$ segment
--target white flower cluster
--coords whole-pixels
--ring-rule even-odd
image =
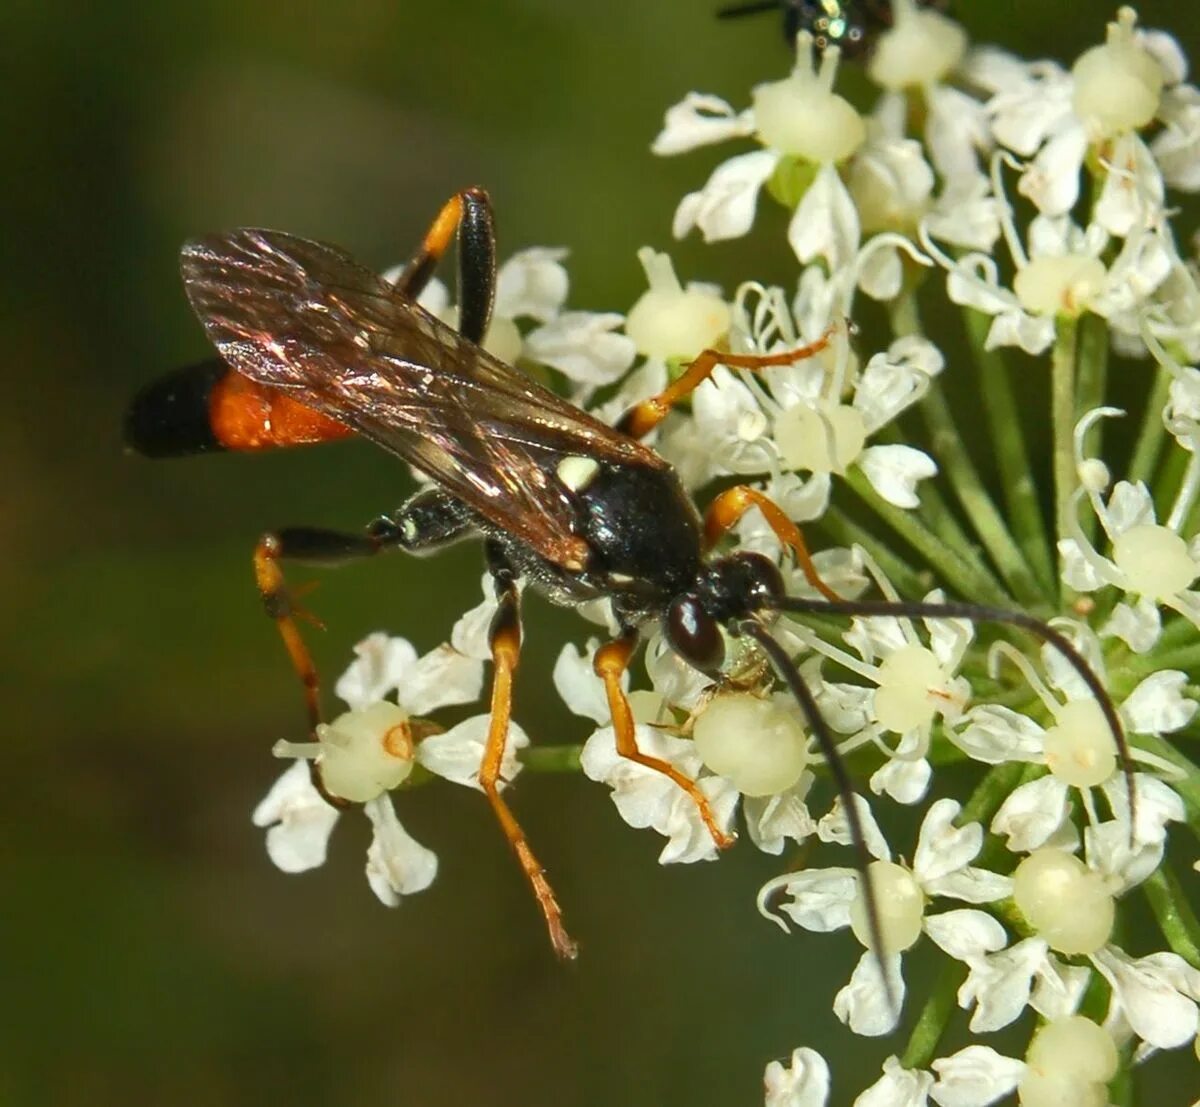
[[[794,289],[681,283],[667,254],[641,250],[648,289],[625,315],[567,311],[563,251],[528,249],[503,266],[488,346],[507,360],[551,368],[564,390],[608,421],[661,390],[705,349],[771,354],[828,339],[820,354],[757,372],[721,366],[653,431],[651,441],[693,490],[735,476],[840,544],[814,556],[818,574],[838,595],[940,600],[955,594],[1048,620],[1076,646],[1118,709],[1136,769],[1122,764],[1101,707],[1065,657],[960,618],[779,619],[772,631],[795,659],[839,747],[881,802],[927,806],[912,851],[888,842],[864,797],[854,796],[879,912],[877,951],[857,868],[809,865],[768,882],[758,903],[767,919],[821,933],[848,927],[866,948],[832,1010],[856,1034],[890,1034],[904,1015],[903,952],[926,939],[958,967],[957,1007],[973,1035],[994,1033],[1032,1009],[1039,1024],[1022,1059],[977,1043],[938,1057],[953,1005],[931,998],[909,1044],[855,1104],[982,1107],[1016,1091],[1024,1104],[1103,1104],[1118,1068],[1195,1041],[1200,1024],[1200,934],[1182,897],[1194,893],[1195,873],[1171,874],[1166,851],[1171,824],[1200,825],[1196,769],[1163,736],[1192,732],[1200,651],[1200,367],[1200,265],[1177,243],[1172,221],[1179,192],[1200,190],[1200,98],[1177,44],[1121,8],[1100,44],[1066,67],[970,45],[961,26],[912,0],[893,0],[894,26],[879,36],[867,70],[882,93],[865,115],[834,91],[839,58],[801,33],[792,74],[754,89],[745,110],[695,91],[669,110],[652,151],[667,156],[726,141],[749,143],[678,204],[672,231],[715,241],[749,234],[763,190],[791,211],[785,242],[799,265]],[[351,709],[305,745],[279,744],[277,754],[298,758],[255,812],[276,865],[291,872],[321,864],[337,813],[312,783],[312,759],[329,794],[362,804],[376,831],[366,865],[372,888],[389,905],[433,881],[437,859],[402,830],[386,792],[435,776],[475,784],[488,718],[479,715],[444,732],[417,717],[480,695],[491,600],[461,619],[448,644],[419,659],[405,640],[371,635],[336,689]],[[770,681],[764,659],[742,639],[729,639],[728,679],[719,685],[690,669],[654,631],[646,643],[644,675],[626,679],[639,749],[695,780],[722,832],[741,824],[755,847],[776,856],[809,839],[848,846],[853,824],[840,800],[816,815],[809,803],[828,800],[828,770],[801,707]],[[694,800],[665,775],[620,757],[592,642],[564,647],[553,672],[557,694],[594,728],[577,755],[584,774],[608,786],[622,819],[662,835],[662,863],[713,860],[718,850]],[[1144,381],[1146,414],[1118,481],[1103,451],[1106,379],[1120,371]],[[765,1069],[767,1105],[813,1107],[826,1103],[832,1079],[823,1059],[805,1047]],[[731,543],[773,557],[795,595],[816,596],[759,512],[746,513]],[[1151,905],[1165,947],[1133,956],[1116,937],[1124,901],[1137,893]],[[922,326],[920,306],[965,319],[975,363],[952,366]],[[938,765],[967,759],[979,767],[975,792],[959,799],[939,794]],[[850,325],[859,292],[885,307],[890,333],[856,335]],[[940,383],[949,374],[973,374],[977,410],[954,417]],[[1031,450],[1033,396],[1049,395],[1050,460]],[[1005,495],[997,502],[974,466],[979,452],[993,452]],[[527,739],[514,725],[502,777],[514,780]],[[1015,346],[1031,385],[1015,385],[1004,348]],[[423,302],[452,321],[445,289],[434,285]],[[1022,227],[1008,195],[1015,190],[1033,206]],[[1056,511],[1047,525],[1038,489],[1052,484]],[[905,440],[915,415],[930,431],[919,444]]]

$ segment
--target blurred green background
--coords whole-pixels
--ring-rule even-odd
[[[858,955],[852,938],[785,937],[755,914],[754,892],[780,865],[744,844],[720,864],[660,870],[657,838],[624,827],[603,789],[573,778],[525,778],[514,800],[584,946],[577,966],[556,964],[527,890],[480,796],[436,786],[401,797],[404,824],[442,858],[435,887],[388,912],[362,880],[365,820],[345,818],[324,869],[296,878],[274,871],[248,814],[277,774],[270,743],[303,736],[300,695],[253,591],[248,552],[265,526],[305,522],[353,528],[400,501],[409,487],[403,467],[365,445],[151,464],[123,455],[118,435],[124,403],[140,382],[207,352],[177,280],[176,250],[188,235],[238,225],[267,225],[340,243],[379,268],[402,260],[441,201],[466,183],[490,188],[505,254],[528,244],[570,245],[573,307],[625,310],[643,287],[635,249],[671,246],[685,279],[795,279],[780,236],[710,248],[669,242],[671,212],[726,150],[656,161],[647,152],[665,108],[693,88],[744,103],[752,83],[784,74],[790,63],[773,17],[718,25],[706,0],[261,2],[53,4],[7,0],[0,22],[6,49],[3,308],[6,403],[0,409],[4,626],[0,674],[10,711],[3,756],[7,785],[0,811],[0,1104],[400,1104],[726,1105],[760,1103],[763,1064],[803,1043],[823,1051],[840,1073],[837,1101],[863,1085],[903,1040],[853,1040],[831,1016],[831,1000]],[[431,648],[478,595],[479,552],[468,545],[425,563],[396,558],[325,576],[314,605],[331,629],[314,641],[325,674],[338,674],[363,633],[386,627]],[[974,37],[1068,60],[1099,38],[1114,5],[1016,0],[958,6]],[[541,691],[563,640],[583,641],[585,624],[533,601],[518,717],[538,742],[581,741],[587,728]],[[1144,23],[1171,26],[1194,56],[1200,41],[1194,8],[1162,0],[1141,4]],[[1155,1070],[1171,1104],[1198,1069],[1183,1056]]]

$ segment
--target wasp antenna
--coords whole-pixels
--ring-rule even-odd
[[[774,10],[779,7],[779,0],[744,0],[744,2],[724,5],[716,11],[717,18],[732,18]]]
[[[877,895],[869,870],[871,857],[867,849],[862,824],[855,800],[856,796],[844,762],[838,751],[832,734],[811,691],[786,651],[761,624],[752,619],[739,624],[738,630],[754,639],[762,646],[773,666],[789,688],[803,712],[832,773],[846,817],[856,857],[856,863],[862,882],[871,945],[877,961],[889,1006],[899,1021],[900,1005],[887,967]]]
[[[1129,798],[1130,812],[1130,840],[1132,845],[1137,814],[1132,759],[1122,723],[1111,697],[1092,668],[1066,636],[1042,620],[1022,612],[962,602],[818,600],[784,596],[773,599],[768,607],[773,610],[801,614],[840,614],[852,616],[895,616],[913,618],[963,618],[977,624],[995,623],[1009,625],[1025,630],[1055,648],[1077,673],[1089,690],[1100,708],[1116,745]]]

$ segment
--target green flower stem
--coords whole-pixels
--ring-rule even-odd
[[[1173,951],[1194,967],[1200,968],[1200,924],[1175,874],[1167,865],[1162,865],[1141,885],[1161,931]]]
[[[1147,400],[1147,405],[1128,469],[1128,481],[1135,483],[1140,481],[1150,486],[1158,463],[1166,433],[1162,418],[1162,411],[1169,397],[1171,377],[1167,370],[1158,367],[1154,386]]]
[[[959,827],[973,822],[988,823],[1004,801],[1016,788],[1030,767],[1020,762],[1004,762],[989,769],[966,803],[956,820]]]
[[[911,565],[872,534],[838,508],[831,506],[815,525],[836,543],[846,546],[858,545],[862,547],[879,565],[888,578],[901,594],[913,597],[921,596],[932,587],[933,581],[924,578]]]
[[[1022,603],[1028,605],[1046,604],[1051,598],[1043,589],[1009,530],[1003,517],[986,489],[959,433],[940,385],[935,381],[920,406],[932,438],[932,448],[971,524],[1014,595]]]
[[[965,966],[949,959],[943,964],[933,988],[916,1022],[901,1059],[901,1065],[907,1069],[926,1069],[936,1055],[936,1050],[948,1024],[956,1009],[956,994],[965,976]]]
[[[581,771],[581,757],[583,746],[579,744],[566,744],[551,746],[530,746],[517,752],[518,759],[526,770],[533,772],[552,773],[575,773]]]
[[[1129,666],[1137,672],[1148,674],[1162,669],[1179,669],[1192,674],[1200,667],[1200,643],[1193,641],[1188,645],[1149,654],[1139,658],[1130,659]]]
[[[887,502],[875,491],[861,471],[851,469],[846,478],[848,484],[878,516],[917,551],[951,588],[960,595],[976,602],[1003,606],[1010,602],[1006,593],[990,574],[945,545],[936,535],[910,513]]]
[[[1079,320],[1077,401],[1077,416],[1104,404],[1108,372],[1109,335],[1106,321],[1098,316],[1088,313]],[[1104,421],[1100,420],[1090,430],[1085,439],[1085,456],[1100,456]],[[1098,521],[1093,512],[1088,512],[1080,522],[1084,533],[1090,540],[1094,537]]]
[[[992,317],[965,307],[963,316],[969,343],[973,353],[983,398],[983,409],[991,428],[991,436],[1013,532],[1044,591],[1050,595],[1057,589],[1053,552],[1048,537],[1030,455],[1025,441],[1023,425],[1014,394],[1008,364],[1001,350],[986,350],[986,340]]]
[[[1077,416],[1076,380],[1079,345],[1079,328],[1076,320],[1061,315],[1057,321],[1057,335],[1052,354],[1051,379],[1051,405],[1053,444],[1053,465],[1055,500],[1055,529],[1059,540],[1068,537],[1066,522],[1071,508],[1071,498],[1077,483],[1073,442],[1073,434]]]

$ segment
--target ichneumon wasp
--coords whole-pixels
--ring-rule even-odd
[[[522,637],[518,580],[524,578],[559,605],[607,598],[622,632],[595,654],[594,667],[605,688],[620,755],[668,777],[691,797],[718,847],[731,845],[694,780],[638,749],[633,715],[620,681],[645,630],[660,626],[676,654],[718,684],[725,678],[726,637],[751,639],[794,696],[830,768],[856,849],[873,947],[883,949],[877,905],[850,778],[810,690],[770,627],[780,613],[959,618],[1022,627],[1062,653],[1098,700],[1131,780],[1128,749],[1113,703],[1086,662],[1062,633],[1024,613],[964,603],[844,600],[820,580],[796,524],[759,491],[742,484],[720,492],[701,515],[668,463],[640,440],[720,365],[751,371],[790,363],[819,351],[830,337],[800,349],[754,356],[707,349],[661,394],[635,406],[612,428],[481,349],[495,290],[495,239],[487,193],[468,188],[447,201],[394,286],[336,248],[275,231],[244,229],[197,239],[182,248],[184,289],[221,358],[167,374],[135,396],[125,424],[128,443],[146,456],[163,457],[221,449],[254,451],[360,435],[420,469],[433,483],[359,534],[295,526],[264,535],[253,553],[258,588],[304,687],[310,727],[321,721],[317,672],[297,627],[298,609],[285,585],[282,561],[333,564],[395,550],[423,553],[469,536],[480,536],[499,604],[489,630],[493,672],[490,725],[479,780],[544,914],[554,948],[564,958],[576,954],[553,891],[499,785]],[[776,563],[755,552],[718,553],[721,538],[753,507],[759,510],[822,599],[788,596]],[[457,332],[421,308],[415,299],[457,234],[461,320]]]

